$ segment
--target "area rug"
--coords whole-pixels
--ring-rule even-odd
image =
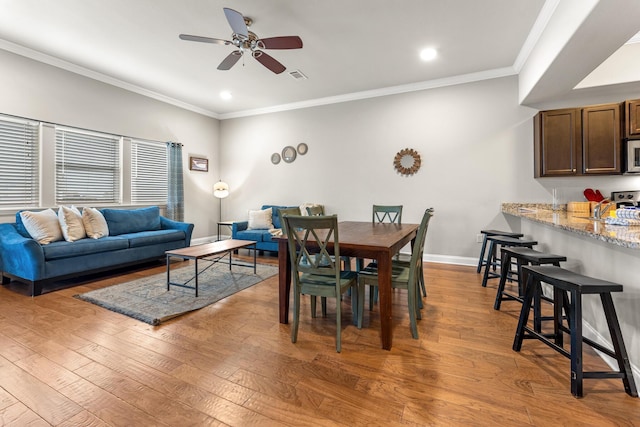
[[[195,297],[194,289],[172,286],[167,292],[166,279],[166,272],[108,287],[95,290],[83,294],[73,295],[77,298],[156,326],[168,320],[209,305],[242,290],[252,286],[278,273],[278,267],[258,264],[255,275],[252,268],[234,266],[230,273],[228,264],[220,263],[205,269],[208,264],[201,261],[199,265],[200,274],[198,280],[198,297]],[[171,282],[184,283],[193,278],[195,268],[192,264],[171,270]],[[188,285],[193,286],[195,281],[191,280]]]

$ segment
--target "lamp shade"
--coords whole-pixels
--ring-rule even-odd
[[[215,183],[213,187],[213,193],[216,198],[226,198],[229,194],[229,186],[226,182],[220,181],[216,183]]]

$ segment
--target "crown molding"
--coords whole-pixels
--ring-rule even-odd
[[[156,100],[207,116],[218,119],[220,114],[187,103],[147,89],[141,87],[69,62],[17,44],[4,40],[0,40],[0,49],[44,63],[73,73],[136,93]]]
[[[372,98],[425,90],[486,80],[515,75],[516,73],[513,67],[502,68],[461,75],[409,84],[396,86],[329,97],[315,99],[269,107],[223,114],[220,114],[218,118],[222,120],[252,116],[313,107]]]

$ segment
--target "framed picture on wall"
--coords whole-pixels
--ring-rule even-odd
[[[204,158],[196,157],[190,157],[190,170],[208,172],[208,159]]]

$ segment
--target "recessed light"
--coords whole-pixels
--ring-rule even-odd
[[[230,91],[224,91],[220,92],[220,97],[224,100],[230,100],[232,97],[232,95]]]
[[[437,56],[437,52],[436,49],[432,48],[424,48],[420,53],[420,58],[424,61],[428,61],[432,60]]]

